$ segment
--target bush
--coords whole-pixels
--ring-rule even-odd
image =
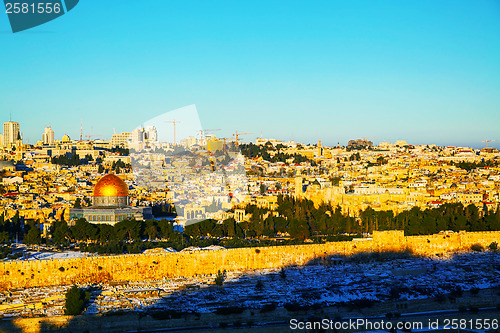
[[[285,280],[286,278],[286,272],[284,268],[281,268],[280,273],[279,273],[282,280]]]
[[[489,245],[489,249],[492,251],[496,251],[498,248],[498,244],[497,242],[493,242]]]
[[[222,272],[219,270],[215,279],[215,284],[218,286],[222,286],[224,282],[226,276],[226,272],[225,270]]]
[[[81,314],[85,306],[86,302],[90,300],[90,292],[83,290],[74,285],[67,291],[66,295],[65,308],[64,313],[67,315],[76,315]]]
[[[480,244],[478,243],[471,245],[471,250],[477,252],[482,252],[484,251],[484,247]]]

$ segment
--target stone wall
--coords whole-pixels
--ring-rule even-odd
[[[362,252],[409,250],[419,255],[432,255],[470,249],[471,245],[478,243],[486,247],[493,242],[500,243],[500,232],[453,233],[424,236],[404,236],[403,231],[374,232],[372,239],[306,245],[244,248],[210,251],[180,252],[174,253],[102,256],[66,259],[22,261],[6,261],[0,263],[0,290],[53,285],[66,285],[76,283],[94,283],[114,281],[132,281],[153,280],[174,277],[216,274],[219,270],[236,271],[283,267],[291,265],[302,265],[332,255],[350,255]]]

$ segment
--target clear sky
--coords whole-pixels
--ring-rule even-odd
[[[82,118],[85,133],[108,139],[114,131],[130,130],[167,111],[195,104],[204,128],[222,128],[216,135],[229,136],[236,131],[255,133],[244,137],[252,140],[257,136],[314,143],[319,140],[328,145],[346,144],[349,139],[365,137],[376,142],[404,139],[413,144],[468,145],[481,148],[484,139],[498,139],[489,145],[500,147],[500,1],[495,0],[335,1],[256,1],[177,1],[163,0],[119,1],[81,0],[77,7],[58,19],[28,31],[12,34],[5,12],[0,13],[0,122],[8,121],[11,110],[13,120],[20,122],[24,137],[32,143],[40,139],[44,126],[51,124],[58,139],[66,133],[77,139]]]

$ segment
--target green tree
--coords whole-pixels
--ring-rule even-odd
[[[236,235],[236,222],[233,217],[228,219],[223,221],[223,227],[225,235],[226,236],[231,237],[235,237]]]
[[[95,240],[97,235],[97,230],[98,232],[97,226],[88,222],[83,218],[79,218],[75,223],[75,225],[70,228],[71,232],[71,233],[75,239],[80,241],[84,241],[86,242],[91,240]]]
[[[108,224],[99,224],[98,227],[99,231],[98,232],[98,241],[102,244],[104,244],[110,241],[116,240],[116,236],[115,229],[114,227]]]
[[[123,240],[129,241],[140,240],[141,238],[141,232],[142,224],[135,220],[124,220],[115,224],[115,230],[117,238]]]
[[[10,240],[9,235],[10,234],[6,231],[1,231],[0,234],[0,243],[8,242]]]
[[[479,210],[478,209],[474,204],[469,204],[465,209],[465,215],[467,219],[467,224],[470,231],[479,231],[484,230],[480,224]]]
[[[158,221],[159,233],[159,237],[168,240],[172,239],[174,236],[173,224],[169,221],[165,219],[161,219],[163,220]]]
[[[149,242],[150,241],[157,238],[158,236],[158,228],[155,220],[146,220],[145,231],[145,232],[148,237]]]
[[[298,219],[292,219],[289,226],[289,233],[292,238],[295,238],[300,240],[304,240],[308,238],[310,234],[309,229],[307,223],[299,221]]]
[[[86,301],[90,300],[90,292],[86,292],[74,285],[66,292],[65,298],[65,306],[64,313],[67,315],[76,315],[81,314],[85,306]]]
[[[77,198],[75,201],[74,206],[74,208],[81,208],[81,198]]]
[[[51,228],[51,231],[52,239],[54,243],[59,244],[68,245],[70,238],[71,233],[67,224],[65,221],[56,221]]]
[[[24,240],[25,243],[28,244],[40,244],[41,240],[41,233],[38,227],[34,224],[34,223],[30,225],[30,228]]]
[[[226,272],[225,270],[222,272],[219,270],[216,276],[215,280],[215,284],[218,286],[222,286],[225,280],[226,276]]]

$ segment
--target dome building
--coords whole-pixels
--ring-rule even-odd
[[[129,199],[128,186],[121,178],[113,174],[109,174],[102,177],[96,184],[93,191],[92,207],[70,208],[70,220],[84,218],[91,223],[102,223],[114,225],[117,222],[127,219],[133,219],[140,220],[152,218],[152,211],[151,207],[131,207]]]
[[[101,178],[97,183],[94,188],[93,195],[93,205],[96,206],[120,206],[120,207],[129,205],[128,192],[128,187],[124,181],[116,175],[112,174],[108,174]]]

